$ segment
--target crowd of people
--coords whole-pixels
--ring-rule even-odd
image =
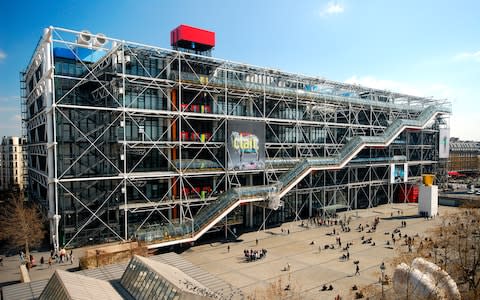
[[[350,225],[351,217],[342,219],[338,218],[324,218],[316,216],[303,221],[300,226],[307,229],[311,226],[326,226],[331,227],[325,235],[335,237],[335,243],[318,245],[318,254],[325,250],[333,250],[338,249],[341,253],[339,260],[343,262],[350,261],[350,247],[354,245],[354,241],[343,241],[341,234],[351,231]],[[392,242],[394,246],[397,241],[404,241],[403,246],[407,246],[411,253],[417,237],[419,242],[419,248],[422,248],[422,241],[417,235],[411,236],[402,233],[400,228],[405,228],[407,224],[406,220],[401,220],[400,226],[396,227],[392,232],[384,232],[387,238],[385,242],[387,246]],[[357,232],[362,233],[359,243],[364,245],[377,246],[372,237],[366,234],[375,233],[380,222],[380,217],[376,216],[370,222],[362,224],[358,224],[355,228]],[[244,249],[244,256],[247,262],[255,261],[264,258],[268,250],[264,249],[259,250],[253,249]],[[354,275],[360,275],[360,260],[353,260],[354,267],[353,272]],[[333,285],[323,285],[320,291],[329,291],[333,290]],[[288,262],[282,269],[282,271],[290,271],[291,266]],[[281,228],[281,233],[286,235],[290,234],[290,230]],[[308,242],[312,246],[316,245],[315,239]],[[403,212],[398,210],[397,215],[403,215]],[[255,239],[255,245],[258,245],[258,239]],[[390,249],[395,249],[392,247],[386,247]],[[391,240],[387,239],[391,235]],[[228,251],[231,249],[228,245]]]
[[[36,261],[35,259],[31,253],[28,257],[23,251],[20,251],[19,255],[20,261],[21,263],[26,265],[28,270],[32,269],[31,268],[36,266]]]
[[[56,264],[61,263],[61,264],[70,262],[70,264],[73,264],[75,259],[73,252],[73,250],[70,250],[70,252],[67,252],[65,248],[63,248],[59,251],[50,250],[50,255],[48,263],[50,267],[54,261]]]
[[[59,251],[50,250],[50,255],[46,261],[42,255],[39,261],[40,265],[48,264],[48,269],[54,264],[61,264],[68,263],[73,264],[75,260],[75,257],[71,249],[69,253],[64,248]],[[27,269],[29,270],[32,268],[37,266],[37,262],[31,253],[28,258],[23,251],[20,251],[19,256],[20,262],[26,265]]]
[[[251,250],[245,249],[244,252],[244,256],[247,262],[250,262],[258,260],[263,258],[266,257],[267,251],[268,250],[261,248],[263,249],[258,250],[250,249]]]
[[[347,218],[349,219],[342,220],[338,218],[337,214],[334,214],[330,217],[315,216],[310,218],[309,217],[306,221],[302,221],[301,226],[300,224],[301,227],[318,226],[341,226],[343,232],[350,228],[348,226],[351,220],[351,217]]]

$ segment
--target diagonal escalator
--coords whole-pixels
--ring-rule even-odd
[[[319,157],[303,158],[295,164],[286,172],[280,176],[278,182],[270,185],[251,186],[231,188],[219,196],[216,201],[203,208],[193,220],[180,225],[174,225],[164,226],[154,231],[148,231],[138,230],[137,239],[155,243],[148,246],[153,248],[195,241],[239,205],[243,203],[267,200],[271,203],[275,203],[271,207],[275,209],[283,196],[289,192],[293,187],[312,171],[317,170],[324,170],[341,169],[365,147],[386,147],[402,133],[406,128],[417,129],[422,129],[439,114],[449,113],[448,109],[435,106],[431,106],[423,110],[416,120],[396,119],[380,136],[356,136],[346,143],[337,155],[330,157]],[[286,161],[282,160],[277,163],[273,162],[272,167],[285,165]]]

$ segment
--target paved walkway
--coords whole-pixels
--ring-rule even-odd
[[[48,257],[50,256],[50,252],[32,252],[31,255],[33,255],[37,265],[31,269],[29,273],[31,281],[46,279],[49,279],[56,269],[69,270],[78,268],[78,256],[84,254],[84,249],[77,249],[73,250],[74,257],[75,257],[73,265],[69,262],[61,263],[53,263],[51,267],[48,266]],[[4,257],[2,254],[3,262],[3,266],[0,266],[0,287],[10,284],[19,282],[20,278],[20,268],[19,270],[20,262],[19,255]],[[46,264],[41,265],[40,260],[43,255]]]
[[[202,245],[194,247],[181,254],[186,260],[224,280],[248,295],[281,277],[285,286],[290,279],[291,286],[302,292],[305,299],[332,299],[338,294],[347,299],[352,298],[351,289],[353,285],[362,286],[378,282],[380,275],[379,267],[382,261],[386,262],[386,274],[391,275],[394,269],[387,261],[395,255],[393,248],[385,245],[386,241],[391,239],[390,233],[399,226],[402,220],[407,221],[407,228],[401,228],[402,234],[413,235],[417,233],[421,236],[428,230],[439,225],[438,219],[428,221],[414,217],[417,213],[417,205],[408,204],[395,204],[382,206],[366,210],[351,211],[340,214],[340,218],[351,216],[351,232],[338,234],[344,247],[348,241],[352,243],[349,261],[341,261],[340,256],[344,253],[340,248],[324,250],[323,245],[336,243],[335,236],[325,235],[334,229],[338,232],[341,226],[301,227],[301,221],[283,224],[281,228],[275,228],[264,231],[246,233],[239,237],[241,242],[224,244],[220,243]],[[48,279],[57,268],[67,270],[78,267],[78,257],[84,253],[83,249],[74,249],[75,263],[54,264],[50,269],[47,264],[37,266],[30,271],[31,281]],[[0,287],[19,281],[19,255],[4,258],[3,266],[0,266]],[[267,256],[259,261],[245,263],[243,249],[263,249],[268,249]],[[355,230],[359,224],[372,224],[374,217],[380,217],[380,222],[375,233],[359,232]],[[47,260],[50,252],[32,253],[38,263],[42,255]],[[375,246],[361,243],[361,236],[374,240]],[[354,260],[359,260],[360,276],[355,276]],[[334,291],[319,291],[324,284],[333,286]],[[457,208],[441,207],[439,209],[441,215]],[[291,267],[289,271],[282,271],[288,263]],[[256,246],[256,238],[260,242]],[[404,214],[398,215],[399,210]],[[227,248],[228,244],[230,248],[229,253]]]
[[[391,277],[394,268],[387,262],[396,254],[394,247],[386,245],[386,241],[391,241],[391,234],[395,228],[400,227],[402,219],[407,222],[407,226],[401,229],[401,234],[425,236],[426,231],[439,225],[439,219],[430,220],[414,217],[417,213],[417,206],[413,204],[396,204],[377,207],[372,209],[341,213],[340,218],[344,215],[353,217],[350,225],[351,231],[347,233],[341,232],[335,236],[326,235],[335,229],[337,233],[341,230],[340,226],[302,227],[300,221],[285,224],[281,227],[263,231],[246,233],[239,237],[241,242],[224,244],[218,243],[193,247],[182,254],[185,259],[223,279],[227,282],[240,289],[247,295],[281,278],[285,286],[289,283],[301,291],[304,299],[332,299],[338,294],[345,299],[352,298],[351,288],[354,284],[359,287],[378,282],[381,275],[379,267],[382,261],[385,261],[387,275]],[[336,243],[336,237],[340,237],[344,248],[347,242],[353,243],[349,250],[351,260],[343,262],[340,258],[344,252],[339,248],[324,250],[324,245]],[[263,249],[268,249],[267,257],[253,262],[246,262],[243,255],[244,249]],[[358,225],[372,224],[375,217],[380,217],[380,222],[375,233],[367,233],[368,227],[362,233],[356,230]],[[372,239],[375,244],[362,244],[361,236]],[[360,275],[355,275],[354,260],[359,260]],[[456,208],[440,207],[439,211],[441,215]],[[333,285],[333,291],[320,291],[323,285]],[[288,263],[291,271],[282,271]],[[405,247],[396,242],[396,247]],[[259,242],[256,246],[256,238]]]

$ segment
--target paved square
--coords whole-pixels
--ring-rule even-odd
[[[391,241],[391,234],[395,228],[399,227],[402,220],[407,221],[407,226],[401,229],[402,234],[424,236],[428,230],[440,225],[440,219],[426,220],[417,216],[417,206],[413,204],[393,204],[362,210],[340,213],[340,219],[351,217],[350,232],[340,232],[340,226],[302,227],[300,221],[283,224],[282,227],[247,233],[239,237],[242,242],[224,244],[220,243],[206,244],[193,247],[181,254],[183,258],[242,290],[245,295],[250,295],[257,290],[267,287],[269,283],[282,279],[282,286],[290,283],[296,290],[300,290],[302,299],[333,299],[338,294],[344,299],[352,299],[351,289],[354,284],[360,287],[377,283],[380,277],[380,263],[385,260],[387,275],[391,276],[394,268],[388,262],[396,253],[392,246],[387,246],[385,241]],[[4,258],[4,265],[0,267],[0,286],[13,283],[19,279],[18,256]],[[30,276],[33,281],[49,279],[55,269],[69,270],[78,266],[78,258],[74,263],[56,264],[50,268],[46,265],[40,265],[30,270]],[[254,262],[245,262],[243,249],[263,249],[269,250],[266,257]],[[333,249],[324,249],[325,245],[336,244],[336,236],[341,238],[342,248],[351,243],[349,261],[341,260],[341,255],[347,253],[337,246]],[[368,233],[367,224],[372,224],[375,217],[381,218],[375,233]],[[439,211],[441,215],[458,209],[451,207],[440,207]],[[365,239],[372,238],[376,245],[362,244],[362,235]],[[355,275],[354,260],[359,260],[360,275]],[[323,285],[333,285],[333,291],[320,291]],[[80,257],[86,248],[73,250],[76,257]],[[33,253],[38,262],[40,256],[48,257],[49,253]],[[366,227],[362,233],[356,230],[360,223]],[[335,229],[338,236],[326,235]],[[395,247],[406,247],[397,242]],[[289,271],[284,271],[287,265],[291,265]],[[231,251],[226,250],[229,244]],[[256,238],[260,242],[256,246]],[[286,233],[289,228],[290,234]]]
[[[219,243],[196,246],[181,254],[184,258],[239,288],[247,295],[281,278],[283,284],[287,285],[289,281],[301,291],[303,299],[332,299],[338,294],[347,300],[352,297],[351,289],[353,285],[363,286],[378,282],[380,275],[380,265],[383,260],[387,266],[386,275],[391,276],[394,268],[388,263],[390,258],[394,257],[396,252],[391,245],[386,245],[387,240],[391,242],[391,232],[400,226],[401,221],[406,220],[407,226],[400,229],[402,234],[426,236],[428,230],[441,224],[439,219],[426,220],[417,216],[417,204],[390,204],[369,209],[339,213],[340,219],[351,217],[350,232],[341,232],[340,226],[301,226],[301,221],[286,223],[282,227],[247,233],[239,237],[243,242],[224,244]],[[267,256],[260,260],[246,263],[243,258],[243,249],[263,249],[268,249]],[[349,249],[350,261],[341,260],[341,255],[347,253],[337,246],[333,249],[324,249],[325,245],[336,244],[336,237],[341,237],[342,249],[348,242],[353,244]],[[367,233],[373,221],[375,217],[379,217],[380,221],[375,232]],[[439,211],[441,215],[456,208],[440,207]],[[333,285],[333,291],[320,291],[323,285]],[[360,275],[355,275],[355,260],[359,260]],[[362,243],[362,236],[366,239],[371,238],[375,245]],[[365,227],[363,233],[356,230],[360,223]],[[337,236],[327,235],[335,228]],[[283,271],[288,264],[290,265],[290,271]],[[290,235],[286,234],[286,229],[290,229]],[[395,247],[402,247],[398,241]],[[254,243],[257,238],[260,244]],[[230,245],[230,253],[226,250]],[[283,227],[284,233],[280,232]]]

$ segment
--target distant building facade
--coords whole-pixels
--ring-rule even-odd
[[[25,187],[25,180],[24,182],[25,174],[25,164],[23,147],[25,143],[23,138],[12,136],[6,136],[2,138],[2,142],[0,148],[0,190],[5,191],[14,188],[16,185],[22,191]]]
[[[457,138],[452,138],[450,142],[450,146],[449,171],[454,171],[468,173],[478,173],[480,170],[480,142],[470,141],[462,141]]]

